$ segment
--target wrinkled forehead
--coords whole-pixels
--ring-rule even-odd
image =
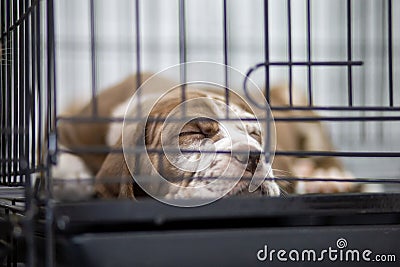
[[[151,116],[161,118],[165,122],[163,127],[172,127],[176,130],[188,124],[196,124],[200,126],[210,124],[210,120],[218,122],[220,128],[229,128],[232,130],[242,130],[260,132],[260,126],[255,116],[245,101],[237,95],[231,93],[227,102],[225,95],[213,92],[201,91],[197,91],[189,88],[183,95],[181,88],[176,88],[161,97],[152,110]]]
[[[218,117],[223,124],[228,125],[233,124],[235,127],[244,128],[248,130],[259,130],[260,126],[255,115],[252,110],[243,98],[236,94],[231,91],[228,101],[225,95],[219,95],[211,94],[209,97],[213,98],[216,106],[218,106],[219,114],[218,112]],[[229,107],[227,109],[227,102],[229,103]]]
[[[208,115],[212,118],[217,119],[232,118],[236,117],[241,118],[255,118],[254,114],[249,106],[241,97],[231,91],[228,98],[223,93],[208,89],[200,90],[189,87],[183,91],[179,86],[167,92],[158,99],[152,109],[151,114],[156,116],[165,115],[194,116],[192,117],[200,116],[204,116]]]

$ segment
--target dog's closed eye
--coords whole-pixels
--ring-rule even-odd
[[[179,137],[188,137],[202,139],[207,138],[211,138],[216,135],[218,134],[219,130],[218,123],[212,119],[200,118],[199,119],[195,119],[186,124],[181,130],[180,134],[179,132]]]
[[[190,137],[201,138],[205,138],[208,136],[199,130],[197,131],[193,130],[191,131],[184,131],[180,133],[179,132],[179,137],[192,136]]]

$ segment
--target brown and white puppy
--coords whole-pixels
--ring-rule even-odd
[[[134,155],[129,159],[125,157],[127,164],[131,164],[130,171],[140,175],[148,175],[153,177],[158,174],[177,186],[174,188],[155,179],[151,180],[151,190],[145,190],[161,197],[174,198],[211,198],[221,196],[225,192],[231,195],[249,194],[248,187],[252,176],[267,178],[270,167],[263,157],[261,143],[261,131],[256,123],[248,121],[241,123],[237,121],[221,123],[217,121],[225,111],[223,97],[210,90],[197,91],[189,87],[186,90],[187,109],[186,115],[192,118],[185,123],[170,121],[164,123],[164,119],[173,114],[173,118],[179,118],[181,98],[181,92],[178,87],[162,97],[151,109],[150,118],[160,120],[148,122],[144,125],[139,123],[124,133],[125,138],[124,147],[129,146],[134,149],[139,147],[138,142],[145,136],[144,142],[147,149],[153,151],[157,150],[178,148],[182,151],[188,150],[201,151],[219,151],[214,155],[197,153],[193,152],[189,153],[149,153],[149,157],[141,155]],[[124,160],[123,154],[109,154],[96,177],[100,178],[130,176],[126,166],[118,170],[112,169],[115,165]],[[239,98],[231,95],[230,100],[230,107],[238,112],[241,118],[254,118],[249,109]],[[264,181],[256,192],[260,194],[275,196],[279,194],[279,189],[276,183],[272,181]],[[110,191],[110,187],[99,184],[97,190],[104,196],[116,196],[116,192]],[[118,195],[131,196],[132,190],[132,185],[128,184],[123,193],[119,190]],[[239,153],[249,149],[252,155],[248,157]],[[236,186],[232,187],[236,177],[243,178]],[[121,129],[115,129],[119,126],[114,124],[113,131],[121,132]],[[117,147],[121,147],[121,138],[117,142]],[[145,105],[147,101],[142,99],[140,104]],[[206,186],[212,181],[212,186]],[[110,143],[115,142],[109,139]],[[140,169],[140,173],[135,172]]]
[[[359,189],[350,183],[328,182],[289,182],[264,180],[257,189],[249,190],[251,177],[273,178],[269,163],[266,161],[262,152],[264,138],[259,124],[249,120],[243,123],[235,122],[228,122],[223,125],[218,121],[218,116],[225,113],[224,96],[211,89],[199,90],[187,87],[185,100],[197,99],[191,107],[193,118],[209,115],[216,119],[204,120],[194,119],[179,127],[171,123],[163,124],[163,120],[151,120],[155,118],[165,118],[181,104],[183,98],[179,89],[173,90],[156,101],[155,105],[150,108],[150,120],[146,123],[139,123],[127,128],[124,143],[121,137],[122,123],[97,120],[93,121],[83,119],[81,123],[62,121],[58,126],[59,143],[63,148],[84,150],[101,148],[96,153],[60,154],[59,163],[53,170],[54,178],[81,180],[96,175],[95,190],[100,197],[118,197],[133,198],[146,195],[142,188],[134,184],[131,174],[140,171],[140,175],[151,177],[157,173],[178,187],[174,188],[166,187],[153,180],[149,180],[149,187],[155,194],[170,198],[214,197],[230,188],[228,195],[254,194],[263,194],[277,197],[281,192],[294,193],[314,193],[345,192]],[[312,150],[333,151],[333,147],[323,127],[319,122],[304,123],[296,122],[284,123],[278,122],[276,126],[277,150],[296,151]],[[332,157],[310,158],[304,159],[276,156],[272,168],[282,172],[288,176],[302,176],[324,178],[350,178],[339,161]],[[123,119],[127,106],[136,86],[136,76],[131,76],[119,84],[100,93],[97,98],[97,116],[104,118],[116,118]],[[166,134],[163,140],[177,140],[175,145],[184,150],[203,150],[211,147],[216,151],[224,151],[233,153],[216,153],[209,161],[208,168],[198,168],[202,163],[199,153],[179,154],[170,154],[150,153],[148,158],[141,158],[136,154],[126,158],[120,153],[123,143],[134,149],[143,144],[147,149],[155,151],[162,148],[162,133]],[[166,88],[174,88],[175,82],[157,77],[149,90],[145,90],[139,102],[143,106],[154,104],[155,98]],[[255,114],[239,95],[230,94],[230,109],[241,118],[254,118]],[[274,88],[271,92],[271,104],[280,106],[288,104],[285,88]],[[75,117],[91,118],[93,107],[93,102],[72,113]],[[317,116],[313,111],[291,111],[289,112],[275,112],[273,116]],[[207,178],[216,178],[221,176],[228,178],[240,177],[240,181],[234,187],[229,179],[217,179],[211,187],[207,186],[210,182]],[[196,162],[195,167],[177,166],[183,159]],[[243,149],[248,149],[251,153],[245,156],[234,152]],[[135,107],[127,110],[127,116],[135,116]],[[142,81],[147,80],[152,74],[141,74]],[[112,147],[114,151],[107,153],[107,147]],[[298,96],[296,101],[302,101],[302,97]]]

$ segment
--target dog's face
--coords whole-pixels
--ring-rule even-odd
[[[134,149],[143,144],[147,150],[146,155],[136,153],[132,155],[125,154],[125,158],[130,174],[141,187],[149,194],[172,199],[201,198],[217,198],[227,195],[262,195],[279,196],[279,186],[273,181],[264,179],[272,176],[271,166],[266,160],[262,152],[262,142],[263,138],[260,124],[245,102],[237,95],[230,95],[230,106],[225,105],[225,97],[214,92],[199,92],[188,89],[185,96],[186,102],[182,106],[182,96],[179,90],[174,90],[165,95],[152,106],[146,124],[138,123],[134,126],[124,128],[123,146],[127,152],[127,147]],[[114,164],[112,160],[107,159],[103,165]],[[151,179],[153,175],[163,179]],[[127,190],[128,194],[132,193],[136,190]],[[228,111],[230,119],[225,118]],[[121,176],[121,174],[113,173],[113,175]]]

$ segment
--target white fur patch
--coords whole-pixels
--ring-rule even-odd
[[[57,200],[58,199],[69,200],[67,199],[76,200],[86,198],[92,195],[93,191],[93,182],[92,178],[93,176],[82,160],[77,156],[71,154],[63,153],[59,155],[57,164],[51,168],[51,172],[53,180],[53,194]]]
[[[121,136],[122,132],[123,123],[110,123],[108,131],[106,137],[106,145],[111,146],[115,145],[118,140]],[[117,106],[113,111],[111,117],[114,118],[123,118],[126,110],[130,101],[130,99],[129,99]]]

